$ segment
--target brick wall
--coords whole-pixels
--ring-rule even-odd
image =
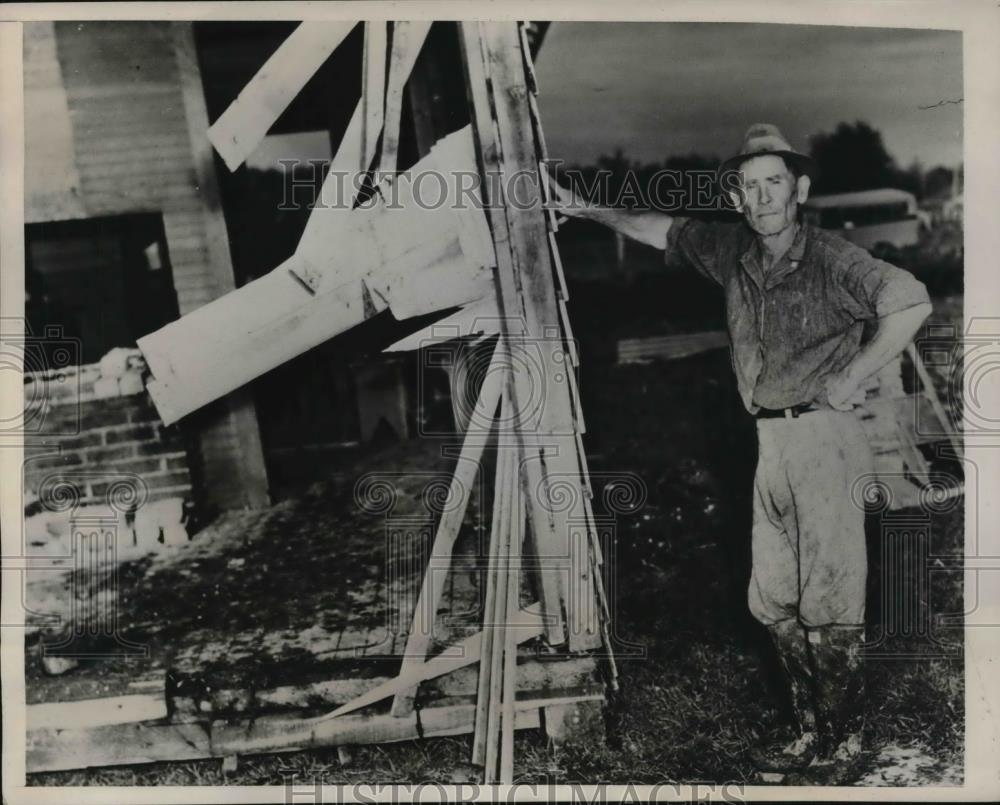
[[[103,502],[109,486],[117,480],[137,476],[148,490],[148,500],[176,497],[191,498],[193,491],[189,445],[179,425],[164,426],[143,386],[141,357],[137,351],[119,351],[118,366],[110,369],[97,364],[70,369],[57,374],[25,373],[26,420],[33,421],[35,434],[26,440],[24,471],[25,503],[53,494],[54,486],[70,484],[76,488],[82,504]],[[120,366],[127,361],[128,367],[119,373]]]

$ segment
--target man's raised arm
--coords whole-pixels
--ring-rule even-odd
[[[667,233],[674,219],[668,214],[653,210],[630,210],[589,204],[573,191],[563,187],[550,177],[549,185],[553,190],[551,206],[567,216],[597,222],[638,242],[663,250],[666,246]]]

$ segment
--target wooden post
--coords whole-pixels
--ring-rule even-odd
[[[504,175],[491,100],[487,89],[486,48],[479,22],[462,22],[460,30],[477,151],[482,162],[481,173],[486,179],[484,196],[496,249],[498,285],[503,314],[503,325],[509,343],[516,340],[523,349],[524,339],[535,336],[540,340],[546,332],[558,333],[558,322],[539,321],[539,316],[555,309],[554,296],[549,288],[551,300],[546,298],[543,271],[533,271],[526,277],[528,266],[521,267],[515,257],[515,234],[503,207],[503,197],[498,198],[492,183]],[[548,640],[554,645],[565,642],[561,603],[561,586],[558,572],[547,572],[540,547],[550,556],[565,556],[566,552],[560,549],[559,537],[545,509],[529,494],[528,505],[536,551],[542,566],[540,576],[541,596]],[[526,433],[528,426],[517,422],[529,491],[544,488],[543,468],[537,439]],[[530,379],[522,373],[512,373],[512,401],[519,420],[522,414],[519,404],[529,398],[531,390],[525,386]],[[517,98],[517,88],[511,87],[498,93],[494,85],[494,99],[502,104],[505,97]],[[554,398],[546,390],[546,408]],[[547,361],[542,372],[550,377],[549,366]],[[537,256],[541,250],[536,243],[532,256]],[[516,28],[511,26],[511,32],[517,37]],[[517,275],[522,274],[520,288]]]
[[[493,610],[484,614],[484,629],[492,634],[492,650],[489,658],[485,740],[485,768],[484,783],[496,782],[501,720],[500,704],[504,682],[504,662],[507,631],[506,627],[509,587],[506,575],[513,535],[511,529],[511,513],[514,482],[516,471],[516,457],[508,440],[501,440],[498,458],[499,467],[497,489],[500,494],[498,553],[490,557],[491,568],[489,572],[494,576],[495,593]],[[483,657],[480,668],[482,674],[486,668],[486,661]]]
[[[493,655],[496,650],[494,629],[492,622],[498,594],[498,577],[495,564],[502,548],[503,516],[503,501],[508,467],[505,454],[498,451],[497,456],[490,535],[485,573],[486,581],[482,637],[482,649],[480,653],[475,723],[473,737],[472,763],[485,766],[487,753],[488,723],[491,704],[490,692],[492,688]]]
[[[517,418],[515,426],[521,444],[533,548],[539,559],[543,609],[550,622],[547,636],[552,644],[566,642],[565,620],[571,624],[568,636],[570,650],[583,650],[600,644],[599,630],[582,621],[573,604],[586,589],[593,593],[589,557],[574,546],[569,523],[584,520],[583,491],[575,457],[574,434],[579,426],[574,417],[568,373],[569,350],[560,318],[557,290],[541,202],[536,143],[533,130],[520,34],[515,23],[469,23],[460,24],[474,128],[486,186],[486,201],[495,244],[503,326],[512,350],[512,364],[522,362],[536,368],[537,378],[515,371],[511,392]],[[542,387],[542,404],[536,421],[526,422],[532,378]],[[574,501],[568,511],[554,504],[554,483]],[[518,177],[517,186],[504,186]],[[517,204],[506,203],[515,194]]]
[[[213,270],[217,295],[221,296],[236,287],[228,234],[222,209],[211,144],[207,137],[209,124],[191,22],[173,22],[171,28],[175,56],[179,72],[193,158],[203,206],[203,216],[208,244],[210,266]],[[267,472],[256,409],[251,393],[245,389],[232,392],[227,398],[228,416],[219,422],[213,422],[201,434],[203,460],[206,464],[213,463],[212,442],[229,442],[220,431],[234,430],[240,455],[227,463],[227,470],[239,479],[238,493],[242,496],[237,502],[230,496],[217,502],[221,508],[237,508],[234,502],[250,508],[267,507],[270,503]]]
[[[463,521],[469,497],[482,457],[485,441],[489,435],[489,427],[473,426],[467,430],[449,492],[449,499],[457,497],[461,503],[443,513],[435,538],[414,611],[412,624],[406,645],[400,673],[402,676],[424,662],[431,639],[435,615],[443,592],[446,567],[435,562],[435,557],[449,559]],[[481,423],[485,421],[492,422],[501,394],[502,379],[497,367],[503,365],[502,345],[498,344],[482,387],[477,405]],[[403,694],[398,694],[393,702],[392,715],[405,715],[412,711],[415,688]]]
[[[525,516],[524,501],[517,473],[519,463],[515,454],[515,476],[513,480],[513,499],[511,505],[510,549],[508,554],[507,583],[507,606],[505,618],[503,680],[503,691],[501,703],[502,728],[501,735],[499,783],[506,785],[513,784],[515,711],[517,664],[517,636],[512,624],[519,611],[521,549]]]

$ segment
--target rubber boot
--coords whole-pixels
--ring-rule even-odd
[[[805,630],[796,620],[791,619],[767,626],[784,671],[795,719],[794,728],[791,735],[775,738],[751,752],[751,758],[760,771],[786,772],[805,767],[814,759],[819,742],[816,728],[815,693],[810,667]]]
[[[795,784],[839,785],[857,779],[863,764],[864,688],[864,670],[861,651],[864,640],[864,627],[831,626],[808,630],[808,649],[817,695],[816,711],[818,740],[816,757],[807,769],[803,771],[804,779],[788,781]]]

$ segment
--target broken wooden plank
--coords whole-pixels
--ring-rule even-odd
[[[466,705],[426,708],[403,717],[396,717],[386,714],[344,716],[317,724],[304,720],[285,717],[263,717],[245,725],[213,724],[212,732],[213,750],[219,754],[245,754],[290,751],[327,746],[380,744],[422,738],[441,737],[465,734],[471,731],[475,705]],[[538,710],[548,702],[535,699],[517,703],[517,729],[534,729],[540,725]]]
[[[165,694],[162,690],[156,693],[139,694],[74,701],[61,701],[26,705],[26,724],[28,730],[46,729],[85,728],[155,720],[168,717],[168,708]]]
[[[228,707],[202,710],[190,699],[174,698],[175,720],[180,713],[187,720],[197,721],[209,712],[214,716],[261,715],[269,712],[314,710],[320,707],[337,708],[350,704],[354,708],[343,712],[354,712],[390,698],[402,683],[399,677],[375,676],[366,678],[332,679],[261,690],[212,689],[213,698],[230,703]],[[536,660],[529,648],[519,656],[515,678],[517,696],[522,699],[567,695],[569,691],[596,690],[601,687],[596,675],[596,661],[590,654],[543,661]],[[475,702],[479,686],[479,657],[473,653],[474,658],[463,666],[420,681],[421,697],[425,707],[432,706],[445,699],[457,704],[459,699]],[[449,659],[457,659],[452,648],[446,652]],[[354,700],[366,696],[366,703],[355,705]],[[518,642],[523,643],[530,638],[520,634]],[[541,634],[541,629],[536,626],[532,638]]]
[[[618,364],[648,363],[657,360],[673,360],[728,346],[729,340],[726,331],[708,331],[706,332],[618,340],[617,346]]]
[[[477,702],[471,762],[479,766],[485,764],[486,746],[486,735],[489,706],[490,676],[493,665],[492,657],[495,649],[495,633],[488,622],[495,609],[497,592],[497,577],[494,566],[502,541],[502,502],[506,480],[507,465],[506,456],[498,451],[496,458],[495,476],[490,531],[485,572],[484,618],[477,688]]]
[[[585,476],[585,454],[580,454],[575,433],[552,438],[555,446],[547,450],[545,458],[551,484],[547,491],[546,504],[560,532],[565,534],[564,551],[560,565],[565,577],[565,602],[570,650],[575,651],[589,650],[598,647],[601,641],[595,615],[596,592],[593,586],[598,582],[593,575],[587,531],[586,489],[582,480]]]
[[[528,79],[528,86],[530,91],[533,95],[537,95],[538,91],[538,85],[533,62],[527,38],[526,22],[520,20],[517,24],[520,37],[520,41],[526,72]]]
[[[363,147],[360,171],[367,171],[371,166],[374,158],[378,140],[383,128],[385,101],[386,58],[388,43],[387,23],[383,21],[370,21],[365,23],[362,80],[363,134],[362,139]]]
[[[226,110],[208,130],[208,137],[230,170],[235,171],[254,150],[285,109],[354,27],[357,23],[349,21],[325,22],[310,21],[301,23],[267,61]]]
[[[329,242],[337,242],[341,231],[351,223],[344,217],[352,211],[362,184],[357,178],[362,160],[363,144],[363,105],[360,100],[356,105],[336,153],[332,159],[321,189],[318,202],[313,207],[300,240],[300,245],[321,237],[327,238]]]
[[[488,657],[484,655],[480,663],[480,674],[486,676],[486,685],[480,685],[476,716],[485,716],[485,726],[482,730],[482,749],[479,753],[474,743],[473,761],[485,765],[484,782],[493,782],[495,777],[500,729],[500,699],[502,687],[503,662],[506,630],[508,586],[506,576],[511,540],[511,512],[514,481],[517,471],[515,455],[511,445],[511,435],[503,423],[510,421],[510,400],[505,388],[501,418],[498,460],[501,464],[497,479],[497,492],[500,496],[497,519],[493,526],[497,530],[496,553],[490,553],[488,572],[493,578],[494,593],[492,608],[485,610],[483,628],[491,637],[491,650]]]
[[[516,196],[517,204],[504,204],[501,211],[508,220],[509,246],[514,256],[514,274],[520,281],[519,305],[505,305],[505,315],[523,316],[531,344],[540,346],[538,360],[541,364],[541,380],[544,390],[537,431],[544,434],[563,432],[572,427],[568,385],[560,376],[557,349],[543,348],[559,338],[560,326],[556,292],[546,224],[543,212],[536,148],[527,104],[524,67],[520,54],[520,37],[516,23],[489,22],[480,24],[486,55],[486,68],[490,77],[500,151],[499,174],[514,185],[504,188],[509,198]]]
[[[335,709],[350,704],[351,708],[343,712],[352,712],[388,699],[404,682],[400,677],[374,676],[365,678],[330,679],[249,691],[245,689],[212,688],[213,700],[228,702],[228,707],[202,711],[194,700],[179,696],[172,699],[175,720],[180,713],[188,720],[196,721],[206,713],[233,715],[259,715],[272,712],[326,708]],[[546,694],[561,695],[567,690],[591,687],[597,683],[594,658],[588,655],[541,661],[536,660],[529,648],[522,652],[516,670],[516,692],[519,697],[539,697]],[[475,653],[473,640],[469,661],[457,668],[447,665],[421,669],[420,673],[433,674],[419,681],[424,706],[435,705],[438,700],[465,698],[475,702],[479,683],[479,657]],[[539,617],[535,626],[517,637],[522,644],[541,633]],[[453,647],[447,650],[441,660],[458,660],[460,650]],[[365,703],[354,703],[360,697],[365,697]],[[438,674],[442,666],[451,669]]]
[[[550,229],[548,232],[548,237],[553,263],[556,269],[557,285],[557,296],[563,308],[565,308],[565,304],[569,299],[569,291],[561,259],[555,237],[554,230]],[[564,324],[566,324],[568,333],[572,331],[568,328],[568,319],[564,319]],[[544,177],[545,172],[540,170],[539,175]]]
[[[512,227],[503,209],[504,197],[493,198],[495,179],[503,175],[497,129],[493,116],[493,99],[488,89],[485,45],[480,22],[461,22],[459,27],[473,126],[487,196],[485,200],[494,242],[502,315],[501,323],[509,342],[523,343],[524,338],[542,338],[559,332],[554,305],[535,304],[533,295],[522,291],[524,278],[520,276],[522,263],[533,268],[529,255],[519,255],[523,261],[514,257]],[[530,433],[539,429],[539,423],[527,423],[522,408],[532,396],[531,380],[522,373],[513,373],[511,398],[518,413],[517,431],[522,442],[525,480],[529,490],[535,490],[542,483],[544,470],[539,447]],[[561,611],[560,577],[551,567],[541,567],[539,571],[540,591],[548,641],[554,645],[564,642],[565,636]],[[552,524],[543,508],[534,501],[529,491],[528,503],[533,544],[551,542]],[[493,93],[507,97],[507,88],[513,93],[508,102],[517,103],[515,88],[493,84]],[[550,301],[554,303],[551,273],[549,271]],[[539,322],[539,314],[556,320]],[[543,363],[542,371],[552,363],[550,358]],[[536,281],[544,281],[544,271]]]
[[[491,266],[494,258],[482,209],[462,208],[419,209],[415,204],[379,205],[352,211],[350,236],[336,241],[335,247],[324,238],[308,244],[275,270],[138,340],[154,378],[147,386],[166,425],[341,332],[365,321],[364,287],[386,299],[399,319],[480,299],[493,285]],[[459,169],[456,159],[475,164],[468,130],[450,135],[434,149],[424,165],[431,170]],[[289,272],[316,284],[312,295]]]
[[[28,773],[157,762],[194,760],[213,757],[212,743],[207,728],[198,724],[163,724],[139,722],[88,727],[42,728],[28,731],[26,737],[26,769]]]
[[[460,338],[474,338],[476,342],[481,339],[498,333],[500,326],[500,315],[495,294],[491,292],[483,298],[469,303],[457,311],[434,323],[386,347],[384,351],[409,351]]]
[[[553,196],[550,184],[551,180],[547,169],[544,164],[539,166],[539,174],[543,189],[543,197],[546,207],[546,212],[550,233],[558,232],[559,226],[561,220],[566,220],[565,215],[561,218],[556,214],[556,210],[551,205],[553,200]]]
[[[310,719],[282,716],[263,717],[236,723],[218,722],[206,727],[200,724],[162,724],[141,722],[80,729],[42,729],[29,732],[26,741],[26,772],[31,773],[159,762],[176,762],[333,746],[374,744],[462,734],[471,732],[474,704],[425,709],[402,719],[388,715],[355,715],[315,725]],[[517,701],[517,729],[537,729],[540,725],[539,708],[564,700],[558,697]],[[566,699],[578,702],[580,696]],[[590,693],[583,700],[594,699]]]
[[[481,26],[492,87],[502,156],[502,173],[506,176],[538,174],[538,158],[529,105],[522,101],[526,96],[524,64],[519,58],[519,35],[517,27],[501,23],[489,23]],[[521,282],[520,298],[529,333],[533,335],[541,327],[542,344],[560,339],[559,310],[546,224],[540,201],[540,182],[526,188],[537,204],[527,205],[522,191],[516,205],[506,205],[505,210],[510,225],[511,247],[515,254]],[[572,434],[575,427],[569,377],[556,358],[556,350],[542,350],[542,357],[545,402],[539,425],[527,440],[552,443]],[[570,611],[570,596],[578,578],[587,575],[578,557],[572,557],[573,548],[565,514],[559,507],[540,505],[536,507],[548,522],[537,530],[538,553],[563,580],[562,600],[567,618],[574,617]],[[550,503],[553,475],[559,484],[573,490],[569,494],[579,497],[579,477],[555,471],[546,457],[542,483],[530,485],[531,495],[546,495]],[[578,650],[593,642],[584,631],[569,629],[570,650]],[[567,558],[571,567],[569,578],[564,577]]]
[[[513,784],[515,696],[517,677],[517,645],[516,636],[513,629],[507,628],[504,633],[503,689],[501,703],[501,732],[499,782],[507,786]],[[521,549],[525,516],[525,508],[520,486],[515,477],[511,510],[511,531],[507,573],[507,613],[504,620],[514,620],[519,609]]]
[[[389,681],[376,687],[348,703],[319,718],[321,719],[336,718],[394,695],[424,681],[450,672],[479,661],[482,649],[483,632],[479,632],[442,651],[443,652],[419,666],[412,668],[407,677],[396,677]],[[527,641],[541,634],[540,607],[533,606],[522,609],[513,626],[517,631],[519,643]]]
[[[262,707],[291,708],[303,708],[321,702],[325,704],[338,706],[367,693],[378,686],[389,681],[389,677],[380,677],[324,680],[303,685],[284,685],[272,689],[256,691],[256,700]]]
[[[405,675],[415,666],[423,663],[432,637],[435,618],[441,598],[444,582],[450,568],[453,548],[459,534],[475,479],[479,472],[484,448],[495,416],[505,378],[503,368],[505,351],[501,342],[495,348],[476,403],[476,412],[469,424],[449,488],[448,499],[457,501],[457,505],[450,507],[442,513],[413,614],[412,624],[401,666],[400,674]],[[412,693],[397,696],[393,704],[393,714],[400,715],[412,709]]]

